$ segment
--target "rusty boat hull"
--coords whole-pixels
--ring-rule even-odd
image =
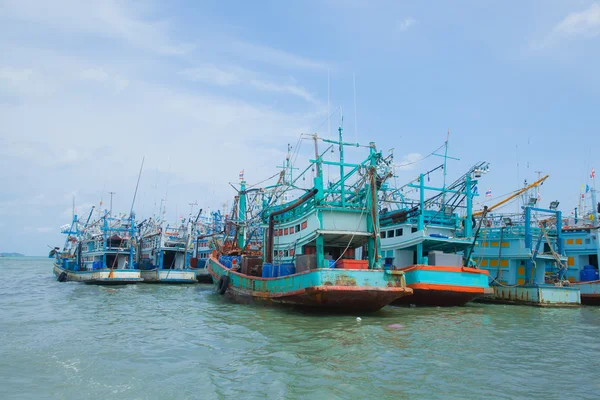
[[[579,289],[580,293],[580,300],[582,305],[600,305],[600,280],[594,280],[596,281],[574,282],[570,282],[570,287]]]
[[[227,268],[211,257],[208,262],[208,269],[214,282],[217,286],[222,276],[226,276],[229,281],[223,295],[239,303],[251,304],[278,305],[291,306],[317,310],[336,312],[374,312],[388,305],[398,299],[412,294],[412,289],[407,288],[403,274],[380,270],[317,269],[277,278],[264,278],[245,275]]]
[[[399,298],[391,304],[394,305],[441,306],[439,307],[462,306],[473,300],[493,293],[493,289],[488,284],[488,272],[480,269],[463,267],[439,266],[414,265],[399,270],[405,272],[407,287],[413,289],[413,295],[409,297]]]

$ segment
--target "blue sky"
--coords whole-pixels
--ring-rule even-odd
[[[157,211],[160,200],[166,197],[170,219],[189,212],[189,203],[197,201],[204,209],[220,207],[234,195],[228,184],[243,168],[250,183],[271,175],[284,157],[287,143],[295,144],[300,133],[327,134],[327,77],[330,73],[331,110],[343,106],[345,137],[365,143],[373,140],[384,151],[394,148],[397,163],[419,159],[443,143],[450,128],[450,153],[462,160],[450,163],[449,176],[460,174],[477,160],[489,160],[492,169],[479,186],[498,196],[520,187],[524,179],[535,180],[537,170],[552,175],[542,189],[543,204],[558,198],[566,214],[576,205],[581,183],[589,183],[589,169],[594,166],[600,115],[600,1],[474,1],[442,2],[398,1],[274,1],[250,2],[190,1],[18,1],[4,0],[0,6],[0,190],[0,251],[18,251],[33,255],[46,253],[46,246],[63,243],[58,227],[69,222],[73,195],[80,214],[108,199],[108,191],[115,191],[114,209],[128,212],[142,155],[146,158],[136,209],[142,217]],[[431,158],[398,171],[398,181],[406,181],[440,162]],[[339,112],[331,118],[331,131],[338,126]],[[354,111],[353,74],[356,78],[356,116]],[[305,145],[300,153],[308,158],[310,148]]]

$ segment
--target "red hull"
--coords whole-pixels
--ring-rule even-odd
[[[581,304],[586,305],[600,305],[600,294],[580,294]]]
[[[475,299],[493,293],[493,288],[483,288],[463,286],[456,286],[416,283],[408,286],[413,289],[413,295],[408,298],[402,298],[393,302],[392,305],[402,305],[435,306],[445,307],[452,306],[462,306]]]
[[[254,304],[259,303],[277,305],[290,305],[300,307],[334,311],[341,312],[351,312],[355,311],[366,312],[371,312],[376,311],[388,305],[399,298],[410,294],[410,289],[380,291],[357,287],[352,288],[337,286],[318,286],[316,287],[310,287],[299,291],[283,294],[279,296],[263,296],[257,293],[253,294],[249,293],[245,293],[230,287],[226,293],[227,296],[240,303],[250,303]]]
[[[442,290],[429,290],[413,289],[413,295],[409,297],[401,298],[393,302],[392,305],[404,305],[431,306],[447,307],[458,306],[463,306],[474,299],[486,295],[483,291],[476,293],[462,292]]]
[[[337,312],[374,312],[390,304],[401,297],[412,295],[412,288],[390,287],[382,288],[351,286],[336,286],[330,285],[314,286],[294,291],[279,293],[270,293],[246,290],[234,287],[230,285],[224,295],[239,303],[250,304],[283,305]],[[219,277],[209,268],[215,282]]]

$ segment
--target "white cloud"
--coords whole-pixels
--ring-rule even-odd
[[[34,70],[27,68],[29,69],[21,69],[10,67],[0,67],[0,79],[12,84],[19,84],[29,80]]]
[[[192,81],[212,84],[221,86],[246,85],[263,92],[286,94],[292,95],[303,99],[308,102],[316,105],[320,104],[310,92],[294,83],[279,83],[262,79],[259,73],[235,66],[218,67],[214,65],[204,65],[199,67],[186,69],[181,72],[181,75]]]
[[[29,29],[0,39],[0,121],[0,169],[11,172],[0,176],[0,215],[7,226],[29,226],[29,232],[39,232],[30,240],[1,236],[2,242],[12,250],[39,255],[46,245],[63,241],[57,227],[70,222],[72,193],[77,193],[77,207],[83,215],[85,207],[104,199],[103,208],[108,206],[108,191],[115,191],[114,208],[116,212],[129,212],[142,155],[147,158],[135,207],[140,219],[151,215],[168,193],[168,218],[173,218],[177,209],[189,210],[188,202],[196,200],[206,209],[219,207],[234,196],[227,181],[236,181],[240,169],[245,169],[248,182],[256,182],[272,174],[285,157],[286,143],[295,143],[300,133],[312,132],[325,115],[313,95],[286,72],[275,75],[272,66],[312,70],[324,67],[321,63],[266,47],[238,43],[229,59],[217,57],[224,67],[207,57],[198,68],[185,68],[196,65],[193,53],[167,58],[164,54],[183,54],[176,51],[185,40],[175,40],[170,34],[170,25],[163,21],[154,22],[116,2],[86,2],[59,0],[55,2],[5,1],[0,8],[0,27],[24,25]],[[273,59],[264,61],[269,69],[253,70],[237,67],[233,64],[273,55]],[[227,94],[223,87],[237,85],[252,91],[252,96]],[[172,77],[182,70],[187,79],[214,85],[200,88]],[[215,43],[227,41],[216,32],[214,36]],[[100,51],[90,51],[98,42]],[[299,97],[307,101],[289,103]],[[53,40],[63,33],[65,38]],[[225,46],[222,53],[231,51]],[[54,227],[46,234],[46,227]]]
[[[179,55],[187,53],[194,47],[190,44],[173,42],[169,37],[170,24],[165,20],[151,21],[144,20],[124,3],[112,0],[93,1],[65,0],[46,1],[26,0],[5,0],[0,11],[0,17],[46,25],[58,31],[70,33],[74,32],[120,39],[125,41],[133,47],[164,55]]]
[[[409,17],[400,21],[397,25],[397,29],[400,31],[406,31],[412,27],[417,23],[417,20],[411,17]]]
[[[118,91],[125,89],[129,84],[129,80],[118,75],[111,75],[101,68],[97,67],[93,67],[91,68],[87,68],[81,71],[79,75],[82,80],[92,81],[106,85],[113,88]]]
[[[293,95],[301,98],[307,101],[318,105],[319,103],[310,93],[303,88],[292,84],[278,84],[256,80],[251,80],[250,83],[252,86],[260,90],[277,93],[285,93]]]
[[[571,13],[554,27],[554,32],[560,34],[567,36],[583,36],[592,37],[600,35],[600,4],[594,3],[587,9],[583,11]]]
[[[47,81],[41,76],[39,72],[30,67],[22,68],[8,66],[4,66],[0,68],[0,95],[7,95],[20,96],[27,95],[37,97],[42,97],[53,93],[56,89],[57,85],[57,81]]]
[[[251,60],[286,68],[315,69],[325,70],[329,67],[327,63],[313,60],[270,47],[241,41],[233,41],[231,44],[231,48],[236,52]]]
[[[396,169],[399,170],[405,171],[406,170],[411,170],[415,168],[417,163],[423,159],[423,155],[419,153],[410,153],[408,154],[403,156],[400,161],[396,165]]]
[[[242,81],[242,75],[246,75],[247,72],[234,67],[220,68],[214,65],[204,65],[199,67],[186,69],[182,71],[181,75],[192,81],[196,81],[213,84],[224,86],[228,86],[238,84]]]

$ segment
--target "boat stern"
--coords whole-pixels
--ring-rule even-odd
[[[438,266],[414,265],[399,270],[405,272],[407,285],[414,293],[412,297],[400,299],[394,302],[394,305],[405,305],[412,304],[426,306],[461,306],[477,298],[492,294],[494,290],[489,286],[488,271],[480,269],[456,266]]]

